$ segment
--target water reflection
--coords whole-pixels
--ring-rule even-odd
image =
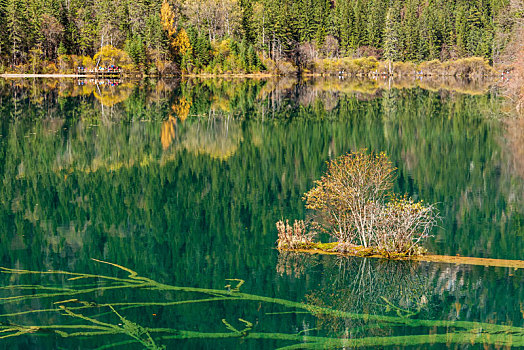
[[[139,274],[168,285],[222,290],[236,278],[246,281],[240,290],[258,296],[336,309],[344,315],[282,309],[282,304],[246,303],[235,300],[196,307],[191,304],[170,308],[116,310],[120,315],[142,327],[172,328],[175,319],[181,330],[234,334],[221,319],[241,333],[249,321],[261,336],[243,339],[255,348],[265,335],[265,348],[300,344],[304,335],[335,339],[334,347],[372,343],[339,342],[350,334],[365,334],[367,327],[362,315],[393,318],[375,318],[374,333],[400,335],[409,344],[419,338],[404,338],[413,334],[425,335],[418,346],[425,346],[429,332],[438,332],[438,343],[446,344],[445,322],[485,322],[522,327],[522,272],[504,269],[425,264],[396,264],[373,261],[301,256],[281,256],[273,249],[276,238],[275,222],[281,218],[305,218],[302,196],[324,170],[326,160],[359,148],[387,152],[399,170],[395,191],[438,204],[444,220],[428,244],[429,250],[440,254],[522,259],[524,216],[524,183],[519,166],[520,139],[517,126],[508,127],[492,116],[505,107],[502,100],[492,94],[473,95],[444,90],[432,91],[388,81],[296,81],[283,79],[264,81],[163,81],[113,86],[82,86],[66,81],[0,81],[0,199],[1,265],[37,271],[58,270],[113,276],[114,272],[92,264],[91,257],[114,262],[136,269]],[[84,302],[102,303],[151,301],[151,290],[94,291]],[[61,300],[28,299],[26,303],[1,302],[4,314],[51,307]],[[49,325],[75,316],[39,313],[25,316],[18,324]],[[17,284],[42,285],[44,275],[35,274],[28,280],[4,274],[5,297],[18,295],[10,286]],[[107,315],[101,321],[118,326],[120,318],[105,306],[85,316]],[[35,339],[28,333],[23,333],[40,347],[54,348],[59,335]],[[65,276],[54,276],[46,286],[56,288],[72,287]],[[182,297],[171,292],[157,291],[154,300],[182,301]],[[175,346],[213,348],[214,342],[188,343],[171,339]],[[464,336],[451,330],[452,344],[466,344]],[[68,339],[65,347],[86,347],[82,340]],[[386,347],[385,339],[364,340]],[[242,347],[236,339],[223,347]],[[414,320],[425,320],[423,333]],[[105,345],[109,340],[101,336],[96,345]],[[128,335],[118,334],[119,341],[128,341]]]
[[[130,80],[112,79],[12,79],[0,80],[0,89],[3,95],[11,95],[13,100],[22,100],[28,98],[35,105],[43,105],[50,99],[69,97],[95,98],[101,106],[110,107],[128,101],[138,89],[145,93],[149,102],[164,98],[171,92],[180,92],[184,95],[193,93],[200,94],[206,90],[212,91],[211,109],[226,112],[234,111],[237,106],[230,104],[252,89],[257,90],[253,98],[260,102],[269,98],[270,102],[267,107],[274,111],[275,105],[290,97],[294,97],[300,105],[307,106],[321,101],[328,112],[336,107],[338,98],[345,95],[353,95],[362,100],[380,97],[382,90],[419,88],[429,91],[437,92],[444,95],[458,93],[470,95],[486,95],[497,81],[483,80],[467,80],[451,78],[433,78],[396,80],[379,78],[373,79],[353,79],[309,78],[299,81],[289,78],[241,81],[233,79],[200,79],[196,78],[184,80],[154,80],[139,82]]]
[[[280,252],[276,269],[281,276],[291,279],[314,279],[318,284],[304,295],[308,304],[331,308],[348,313],[397,316],[408,319],[435,319],[455,321],[469,320],[520,326],[524,325],[523,290],[523,274],[521,270],[460,265],[401,261],[391,261],[350,257],[316,256],[302,253]],[[351,338],[367,335],[394,335],[395,330],[386,326],[377,328],[375,332],[367,326],[368,320],[348,319],[334,315],[318,315],[317,326],[333,335]]]
[[[333,96],[320,94],[318,99],[303,96],[315,96],[303,86],[304,93],[284,94],[282,85],[262,94],[270,83],[259,85],[255,82],[233,84],[226,81],[217,86],[207,82],[171,92],[143,87],[133,91],[127,101],[102,110],[99,102],[88,98],[70,97],[54,101],[49,95],[45,106],[36,107],[24,98],[14,102],[9,96],[2,106],[2,169],[4,180],[5,208],[18,208],[21,204],[49,208],[48,199],[31,203],[17,198],[11,189],[18,189],[23,199],[28,194],[23,188],[38,183],[57,195],[62,203],[71,202],[65,188],[83,197],[93,198],[93,180],[78,173],[97,173],[103,184],[111,185],[115,171],[127,170],[117,175],[126,184],[122,193],[103,200],[104,205],[121,208],[121,213],[137,211],[130,205],[143,203],[144,199],[129,189],[125,178],[139,176],[145,184],[154,172],[169,173],[180,163],[195,175],[204,176],[207,167],[212,166],[222,177],[217,193],[232,193],[230,182],[237,183],[239,188],[251,187],[253,199],[265,192],[269,196],[266,203],[278,216],[268,220],[264,227],[269,227],[284,213],[303,218],[301,196],[319,175],[326,160],[353,149],[365,147],[371,150],[387,152],[400,169],[395,191],[407,192],[417,198],[440,203],[444,227],[437,230],[429,248],[437,253],[520,259],[524,244],[522,239],[524,186],[520,173],[518,127],[511,126],[507,135],[505,125],[489,117],[501,102],[491,95],[475,96],[460,95],[450,96],[417,90],[384,90],[379,97],[364,101],[358,96]],[[120,195],[128,198],[126,204],[115,200]],[[214,164],[213,159],[229,162],[221,165]],[[32,207],[20,209],[24,212],[35,212]],[[112,221],[125,222],[130,220],[116,217]],[[70,226],[65,219],[57,226]],[[81,191],[77,185],[79,180],[85,185]],[[159,184],[157,196],[163,192]],[[327,96],[337,102],[325,100]],[[150,203],[159,199],[149,198]]]

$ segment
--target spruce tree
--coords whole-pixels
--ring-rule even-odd
[[[394,7],[390,7],[387,12],[384,33],[384,58],[388,59],[389,67],[389,74],[392,74],[392,61],[397,61],[400,57],[399,53],[400,41],[399,35],[400,19],[400,13],[398,8]]]
[[[382,34],[384,30],[384,24],[386,16],[385,0],[371,0],[368,5],[367,32],[367,44],[379,48],[382,42]]]
[[[403,38],[403,51],[404,49],[403,58],[405,60],[414,60],[418,58],[417,54],[419,46],[419,20],[418,16],[419,0],[408,0],[405,5],[404,12],[405,10],[405,17],[402,36]]]
[[[354,23],[353,27],[354,31],[350,40],[353,44],[353,47],[356,48],[368,44],[367,39],[367,28],[365,24],[367,20],[367,15],[366,0],[356,0],[353,4]]]
[[[467,34],[466,9],[465,5],[460,5],[457,10],[455,20],[455,28],[456,44],[457,52],[459,56],[466,56]]]
[[[429,5],[424,9],[420,17],[420,29],[419,33],[420,35],[418,55],[418,60],[430,60],[439,58],[440,55],[442,36],[439,29],[440,27],[436,13],[437,11],[431,1]]]
[[[8,32],[8,46],[12,64],[20,64],[25,52],[24,41],[26,34],[26,22],[25,14],[26,8],[22,2],[18,0],[8,0],[6,8],[6,25]]]
[[[317,28],[316,31],[315,40],[317,47],[321,47],[324,43],[328,30],[328,21],[331,16],[331,9],[330,4],[331,4],[329,0],[317,0],[315,8],[315,20]]]
[[[253,20],[254,22],[253,15],[253,0],[240,0],[239,3],[241,15],[240,25],[241,27],[241,33],[242,37],[250,43],[254,43],[255,39],[254,25]]]
[[[4,20],[0,20],[0,60],[1,60],[3,56],[7,54],[8,42],[7,25],[7,21],[5,20],[7,17],[7,0],[0,0],[0,18]]]

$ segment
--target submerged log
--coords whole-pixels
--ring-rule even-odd
[[[342,252],[334,250],[338,243],[315,243],[308,247],[293,249],[280,249],[287,251],[298,252],[312,254],[335,255],[345,256],[364,257],[397,260],[402,260],[419,261],[470,265],[474,265],[496,267],[504,267],[518,269],[524,269],[524,260],[517,260],[499,259],[456,256],[449,256],[424,253],[426,254],[408,255],[383,252],[378,252],[372,248],[367,248],[360,246],[356,246],[351,250]]]

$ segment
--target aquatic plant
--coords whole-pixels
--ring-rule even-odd
[[[307,208],[314,211],[319,221],[325,228],[339,243],[338,250],[348,250],[359,244],[365,248],[376,247],[379,251],[409,254],[418,253],[418,244],[428,237],[431,229],[436,225],[437,211],[433,205],[426,205],[422,202],[416,202],[406,196],[398,198],[391,191],[395,177],[395,169],[385,153],[373,154],[363,150],[349,153],[329,162],[327,171],[304,196]]]
[[[290,225],[288,220],[285,221],[279,220],[276,225],[278,232],[278,239],[277,241],[279,249],[288,248],[288,249],[307,248],[313,243],[313,239],[316,234],[315,232],[307,230],[304,220],[295,220],[293,226]]]
[[[99,348],[104,349],[131,344],[138,344],[147,349],[164,349],[162,342],[187,339],[225,339],[229,338],[283,341],[285,349],[336,348],[347,346],[396,346],[438,344],[496,344],[502,346],[524,346],[524,327],[477,322],[419,319],[412,317],[413,313],[399,312],[397,316],[391,316],[347,311],[327,305],[318,305],[262,296],[241,292],[243,281],[235,278],[236,286],[229,285],[224,289],[217,289],[176,286],[161,283],[146,277],[140,276],[134,271],[120,265],[93,259],[100,263],[115,267],[127,273],[127,277],[58,271],[32,271],[19,269],[1,268],[3,274],[8,274],[13,281],[26,276],[34,278],[56,277],[63,280],[63,286],[43,283],[7,285],[0,289],[9,295],[0,297],[0,305],[21,311],[0,313],[0,339],[23,336],[30,334],[34,337],[53,335],[66,338],[99,339],[104,336],[125,336],[124,341],[119,338]],[[168,307],[217,302],[224,303],[237,301],[253,302],[257,305],[270,305],[284,307],[283,311],[269,314],[275,316],[291,313],[304,313],[317,317],[361,322],[367,330],[380,330],[386,324],[393,329],[411,327],[416,334],[401,336],[378,336],[366,331],[363,336],[347,339],[342,335],[335,337],[297,333],[267,332],[259,330],[260,325],[239,317],[234,324],[241,324],[244,328],[236,327],[224,317],[221,321],[227,331],[211,332],[152,327],[137,324],[124,315],[124,311],[134,308]],[[94,295],[99,298],[117,290],[127,291],[140,290],[148,292],[148,299],[136,301],[118,300],[107,302],[87,301]],[[179,297],[172,301],[164,298],[159,301],[151,300],[152,291],[181,293],[190,297]],[[34,324],[38,314],[52,314],[52,324]],[[30,316],[30,325],[13,321],[22,316]],[[34,306],[28,309],[22,306],[25,301]],[[48,308],[34,305],[51,304]],[[87,316],[88,311],[96,314]],[[86,280],[96,282],[90,284]]]

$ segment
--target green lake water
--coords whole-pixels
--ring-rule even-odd
[[[359,346],[370,348],[494,349],[524,347],[524,271],[519,269],[279,253],[275,248],[277,219],[307,219],[302,196],[322,174],[329,159],[363,148],[386,152],[399,171],[394,190],[437,205],[442,219],[425,246],[436,254],[524,260],[524,160],[519,158],[519,131],[500,119],[507,108],[504,100],[480,84],[330,80],[295,81],[216,80],[99,84],[90,81],[0,80],[0,266],[9,269],[0,274],[0,348],[19,349],[162,349],[268,349],[337,348]]]

